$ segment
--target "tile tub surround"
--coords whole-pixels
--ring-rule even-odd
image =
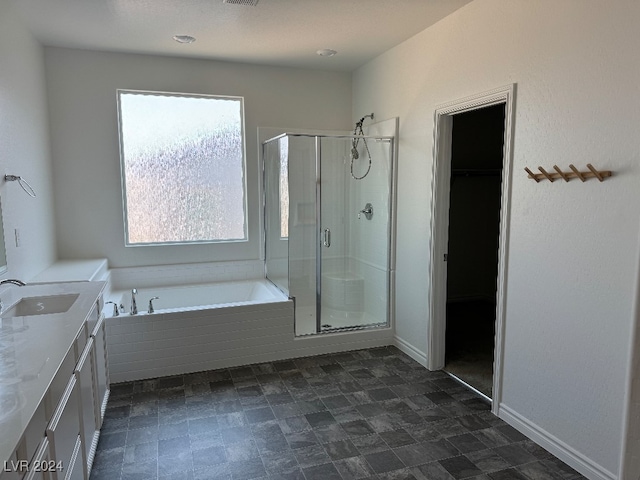
[[[113,385],[91,479],[283,479],[320,480],[363,479],[444,480],[470,478],[478,480],[577,479],[584,478],[527,438],[490,413],[488,405],[442,372],[430,372],[392,346],[260,364]]]
[[[0,319],[0,461],[8,461],[45,394],[60,365],[72,346],[77,335],[105,285],[105,282],[71,282],[65,283],[30,285],[19,287],[11,287],[2,291],[2,297],[5,312],[21,297],[80,294],[69,310],[63,313],[7,318]]]

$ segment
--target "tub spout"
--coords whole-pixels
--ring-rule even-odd
[[[108,301],[104,303],[106,304],[105,305],[109,304],[113,304],[113,312],[112,316],[115,317],[115,316],[119,316],[119,312],[117,303],[112,301]]]
[[[133,288],[131,292],[131,305],[130,314],[135,316],[138,312],[136,301],[136,299],[137,289]]]
[[[19,286],[24,286],[27,284],[26,283],[17,279],[8,279],[0,281],[0,285],[7,284],[11,284]]]

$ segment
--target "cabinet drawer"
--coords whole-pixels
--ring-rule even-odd
[[[76,363],[76,357],[74,348],[71,348],[64,359],[55,375],[45,396],[45,414],[47,421],[50,421],[68,385],[69,379],[73,375]]]
[[[51,460],[49,448],[49,443],[47,438],[43,438],[41,443],[31,463],[29,471],[24,480],[50,480],[57,474],[54,472],[61,472],[55,468],[57,467],[56,462]]]
[[[90,312],[87,317],[86,323],[87,327],[87,333],[90,335],[93,331],[101,315],[102,310],[100,304],[100,298],[94,306]]]
[[[15,460],[20,461],[31,461],[43,439],[45,429],[48,422],[48,418],[45,414],[45,405],[41,402],[29,423],[14,454]]]
[[[78,361],[80,357],[86,346],[89,336],[89,332],[88,327],[86,322],[84,322],[74,342],[75,360]]]
[[[79,437],[80,431],[80,418],[78,413],[80,408],[78,389],[78,384],[75,377],[71,377],[63,396],[47,428],[46,435],[49,441],[51,457],[57,462],[61,462],[66,469],[70,466],[76,445],[76,441]]]

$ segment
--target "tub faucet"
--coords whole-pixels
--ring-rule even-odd
[[[131,305],[130,314],[135,316],[138,312],[136,301],[136,299],[137,289],[133,288],[131,292]]]
[[[11,284],[19,286],[24,286],[27,284],[26,283],[17,279],[7,279],[0,281],[0,285],[9,284]]]
[[[104,303],[106,304],[105,305],[109,304],[113,304],[113,312],[112,316],[115,317],[115,316],[119,316],[119,311],[117,303],[112,301],[108,301]]]

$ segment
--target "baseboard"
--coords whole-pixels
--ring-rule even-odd
[[[397,348],[409,356],[414,360],[426,368],[428,364],[427,355],[423,352],[419,350],[415,347],[396,335],[394,338],[394,343]]]
[[[507,423],[534,441],[571,467],[583,475],[592,480],[617,480],[617,476],[594,462],[545,430],[541,428],[503,404],[501,404],[498,411],[498,416]]]

